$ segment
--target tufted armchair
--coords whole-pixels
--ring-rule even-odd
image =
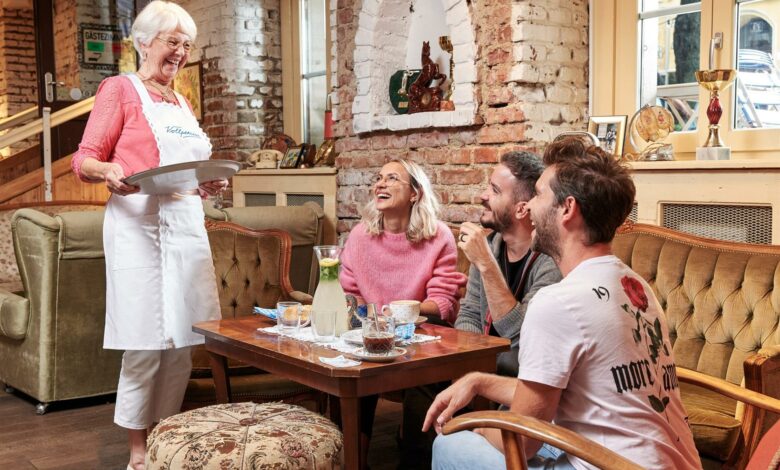
[[[228,222],[206,221],[207,228],[215,269],[222,319],[253,315],[253,307],[274,308],[277,301],[292,300],[307,304],[311,303],[312,297],[307,294],[292,290],[289,278],[291,251],[290,234],[280,230],[253,230]],[[235,361],[228,362],[232,396],[237,401],[249,401],[262,402],[283,400],[292,403],[310,402],[316,411],[324,412],[325,396],[314,390],[289,380],[280,378]],[[185,397],[183,409],[190,409],[216,403],[216,396],[208,356],[201,345],[193,350],[193,371]]]
[[[701,238],[659,227],[640,224],[626,224],[613,241],[613,252],[650,284],[665,311],[677,366],[706,374],[775,398],[780,397],[780,246],[749,245]],[[737,401],[691,383],[680,383],[681,393],[695,440],[705,468],[742,467],[764,433],[777,419],[749,406],[738,405]]]

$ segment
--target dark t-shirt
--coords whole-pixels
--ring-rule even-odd
[[[523,270],[529,258],[531,252],[530,250],[520,259],[514,262],[509,262],[507,253],[506,244],[502,243],[498,259],[499,266],[510,290],[518,301],[522,300],[521,284]],[[500,336],[491,322],[490,335],[495,336]]]

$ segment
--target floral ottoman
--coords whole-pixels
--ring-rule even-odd
[[[235,403],[210,406],[189,411],[163,419],[149,436],[146,463],[147,470],[210,469],[226,470],[253,469],[334,469],[342,467],[342,434],[334,424],[324,417],[298,406],[280,403]]]

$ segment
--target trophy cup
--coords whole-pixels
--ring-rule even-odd
[[[454,78],[453,74],[454,70],[453,45],[449,37],[450,36],[439,36],[439,45],[443,51],[450,53],[450,64],[449,73],[450,83],[446,92],[440,105],[440,110],[445,111],[454,110],[454,104],[451,100],[453,84],[454,84]]]
[[[697,147],[696,152],[696,160],[728,160],[730,157],[730,148],[725,146],[719,135],[719,127],[718,123],[722,115],[722,110],[719,99],[719,92],[725,90],[734,80],[737,74],[736,70],[730,69],[718,69],[714,70],[702,70],[694,72],[696,79],[701,86],[710,91],[710,101],[707,110],[707,115],[709,123],[709,133],[703,147]]]

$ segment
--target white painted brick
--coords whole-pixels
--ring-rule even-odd
[[[556,104],[542,104],[542,120],[545,122],[550,122],[555,121],[557,122],[561,120],[561,107]]]
[[[329,94],[332,106],[335,108],[340,102],[339,93],[335,92],[330,92]]]
[[[357,87],[356,92],[358,96],[368,96],[371,91],[371,80],[366,79],[362,80],[357,80]]]
[[[526,123],[524,136],[531,141],[548,142],[553,140],[552,129],[550,125],[534,122]],[[556,131],[555,135],[559,134]]]
[[[410,128],[409,121],[409,115],[389,115],[388,118],[388,129],[394,131],[405,130]]]
[[[363,0],[362,8],[362,12],[365,12],[373,16],[378,16],[380,9],[380,0]]]
[[[358,24],[359,28],[368,30],[372,31],[376,30],[377,21],[377,17],[365,12],[361,12],[358,16]]]
[[[533,5],[529,3],[515,3],[512,8],[512,17],[527,20],[546,20],[548,16],[548,12],[542,7]]]
[[[564,44],[575,45],[581,42],[581,33],[579,29],[571,28],[561,28],[560,31],[560,39]]]
[[[584,76],[585,78],[584,70],[577,68],[564,66],[560,70],[559,76],[559,80],[576,83],[584,83]]]
[[[556,24],[563,25],[568,25],[572,24],[572,12],[565,8],[552,8],[548,10],[549,16],[549,21]]]
[[[332,111],[332,119],[335,123],[336,122],[340,121],[340,115],[339,108],[333,108]]]
[[[551,47],[548,54],[547,59],[549,61],[561,63],[568,63],[572,61],[572,51],[570,48],[563,46],[559,46],[557,47]]]
[[[457,64],[454,68],[454,79],[456,83],[473,83],[478,80],[476,64],[472,63],[463,63]]]
[[[452,118],[455,111],[450,111],[448,112],[437,112],[433,113],[433,127],[450,127],[452,124]]]
[[[573,56],[571,60],[577,64],[584,64],[588,62],[589,58],[588,51],[588,47],[580,47],[573,49]]]
[[[410,127],[414,129],[432,127],[432,118],[433,112],[422,112],[420,113],[410,114],[409,119]]]
[[[473,44],[473,39],[474,35],[472,25],[468,22],[463,21],[460,25],[450,29],[451,42],[458,45],[465,44]]]
[[[375,116],[371,121],[371,130],[383,130],[387,129],[388,125],[388,116]]]
[[[355,47],[354,58],[354,62],[357,63],[364,62],[372,60],[374,48],[370,46],[361,46],[363,45]]]
[[[557,77],[557,72],[559,68],[556,64],[544,63],[539,68],[539,82],[547,84],[555,82]]]
[[[509,81],[534,83],[538,81],[540,76],[538,68],[536,65],[528,63],[521,63],[513,66],[510,72]]]
[[[475,119],[475,114],[473,110],[465,109],[463,110],[458,110],[454,111],[454,115],[452,117],[452,126],[461,126],[470,125],[474,123]]]
[[[370,120],[367,115],[357,115],[353,112],[353,131],[358,134],[368,132],[370,131]]]
[[[373,30],[365,29],[361,27],[358,31],[355,37],[355,46],[372,46],[373,42]]]
[[[474,101],[473,87],[462,84],[456,84],[454,91],[451,98],[456,106],[471,103]]]
[[[456,64],[464,63],[469,62],[473,63],[475,59],[476,55],[475,45],[469,44],[455,45],[453,49],[453,57]]]
[[[515,61],[535,61],[542,62],[546,60],[547,56],[547,49],[544,45],[532,43],[523,42],[513,44],[513,53]]]
[[[249,107],[257,109],[258,108],[262,108],[263,104],[263,100],[259,99],[251,99],[249,103]]]
[[[559,36],[559,28],[555,27],[536,24],[526,21],[522,21],[513,29],[512,40],[514,42],[526,41],[547,42],[553,42],[557,40]]]
[[[575,106],[562,106],[561,109],[561,115],[564,121],[571,122],[579,121],[582,117],[582,108]]]
[[[447,26],[451,29],[465,22],[470,23],[470,17],[468,14],[464,15],[458,8],[446,10],[445,19]]]
[[[358,96],[354,98],[352,110],[353,110],[353,114],[368,113],[370,110],[370,100],[368,96]]]
[[[267,74],[263,72],[257,71],[250,71],[248,75],[248,77],[249,81],[258,82],[266,82],[267,80]]]
[[[574,97],[574,93],[573,93],[571,88],[561,85],[554,85],[547,88],[545,92],[547,97],[548,102],[563,103],[571,103]]]
[[[468,7],[465,5],[465,1],[463,0],[444,0],[443,4],[446,10],[456,9],[459,10],[464,10],[468,11]]]
[[[514,89],[514,94],[518,101],[522,103],[540,103],[545,101],[546,97],[543,89],[539,87],[531,86],[519,86]]]
[[[355,75],[358,80],[363,79],[370,77],[372,64],[369,62],[363,62],[354,64],[354,71]]]

